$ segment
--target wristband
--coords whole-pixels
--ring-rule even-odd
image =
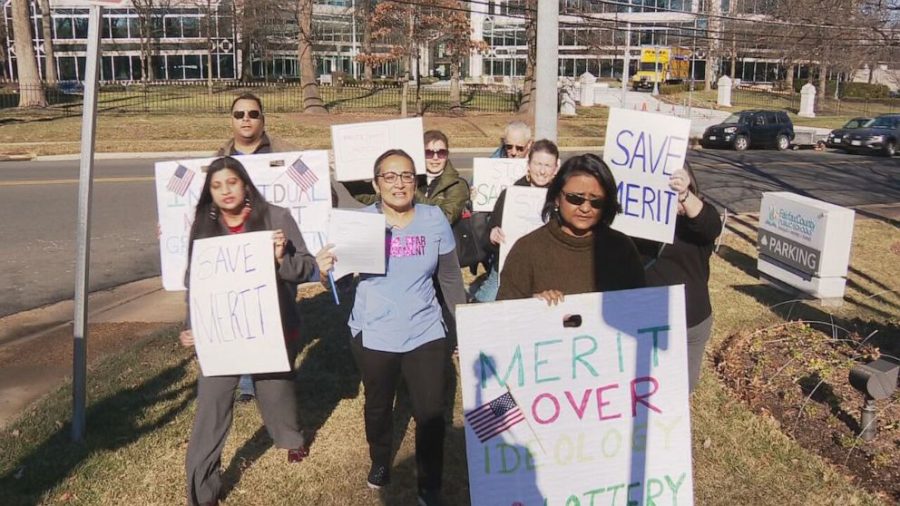
[[[680,203],[684,203],[690,195],[690,192],[686,192],[683,198],[679,198],[678,201]]]

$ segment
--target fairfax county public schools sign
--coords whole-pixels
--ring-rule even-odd
[[[771,192],[763,194],[760,211],[760,218],[757,247],[759,251],[758,266],[760,273],[818,297],[827,298],[842,297],[850,252],[854,217],[854,211],[825,202],[787,192]]]

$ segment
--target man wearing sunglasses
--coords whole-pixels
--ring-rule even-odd
[[[531,129],[526,123],[517,120],[507,124],[500,146],[491,156],[491,158],[525,158],[531,149],[532,143],[532,133]]]

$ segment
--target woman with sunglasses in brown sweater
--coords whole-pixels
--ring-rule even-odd
[[[631,238],[609,227],[619,210],[615,180],[608,166],[597,155],[588,154],[574,157],[565,162],[549,187],[543,211],[545,225],[518,240],[509,253],[501,274],[498,300],[538,297],[553,305],[562,301],[565,295],[608,291],[643,287],[646,283],[642,264],[637,250]]]

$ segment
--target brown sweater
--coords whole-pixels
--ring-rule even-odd
[[[628,236],[607,227],[598,228],[592,236],[579,238],[568,235],[560,227],[554,217],[548,223],[518,240],[512,248],[506,259],[501,275],[497,300],[505,300],[531,297],[535,294],[552,289],[562,291],[565,295],[627,289],[644,287],[646,283],[643,268],[635,245]]]

